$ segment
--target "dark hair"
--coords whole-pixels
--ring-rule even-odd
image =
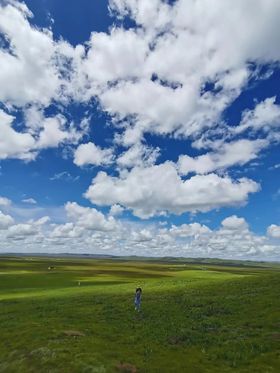
[[[136,292],[140,291],[141,294],[142,292],[142,290],[139,286],[137,289],[136,287]]]

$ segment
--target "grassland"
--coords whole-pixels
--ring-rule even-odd
[[[115,372],[259,372],[280,372],[280,312],[280,272],[277,266],[227,266],[202,263],[198,264],[168,263],[62,258],[1,257],[0,262],[0,372],[43,372],[92,373]],[[139,285],[143,288],[143,301],[141,314],[135,313],[133,305],[134,288]]]

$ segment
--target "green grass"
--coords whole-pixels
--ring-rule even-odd
[[[257,266],[227,266],[203,263],[195,264],[100,260],[86,259],[66,259],[1,257],[0,262],[0,372],[64,372],[71,373],[134,372],[280,372],[280,312],[280,274],[279,267]],[[134,290],[139,284],[143,289],[142,313],[138,314],[134,311],[133,302]],[[83,336],[70,336],[63,333],[70,330],[79,331]],[[55,266],[51,271],[48,266]]]

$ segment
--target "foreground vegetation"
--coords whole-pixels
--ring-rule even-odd
[[[0,262],[0,372],[82,372],[86,373],[123,372],[280,372],[280,313],[279,291],[280,287],[280,272],[278,266],[228,266],[203,263],[166,263],[63,258],[49,258],[1,257]],[[135,286],[143,287],[142,313],[136,314],[132,305]]]

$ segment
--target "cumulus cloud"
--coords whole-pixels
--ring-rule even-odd
[[[170,230],[170,234],[177,237],[189,237],[197,235],[201,235],[206,234],[211,232],[211,231],[207,226],[199,224],[200,223],[193,223],[189,224],[182,224],[181,226],[177,226],[173,225],[172,226]]]
[[[267,234],[271,237],[276,238],[280,238],[280,226],[273,224],[269,226],[267,230]]]
[[[249,128],[255,131],[262,130],[268,132],[276,128],[280,129],[280,105],[276,105],[276,97],[272,97],[266,99],[260,103],[257,104],[253,110],[248,110],[243,113],[242,118],[240,125],[235,128],[235,132],[239,133],[243,132]]]
[[[92,165],[100,166],[101,165],[107,165],[111,163],[112,163],[113,157],[113,150],[109,148],[107,149],[103,149],[100,147],[91,142],[90,142],[86,144],[81,144],[76,150],[74,156],[74,162],[77,166]]]
[[[0,159],[13,158],[28,160],[34,159],[40,150],[49,147],[56,147],[63,143],[77,143],[87,131],[83,123],[77,125],[72,122],[68,123],[65,117],[61,114],[51,117],[45,117],[43,111],[55,100],[63,104],[67,103],[69,95],[63,92],[69,84],[69,75],[67,71],[72,72],[70,61],[74,61],[79,52],[74,48],[61,39],[59,42],[54,41],[52,33],[49,29],[41,29],[30,25],[29,20],[33,16],[25,4],[17,1],[8,1],[0,4],[0,33],[5,43],[1,45],[0,54],[1,67],[0,76],[0,100],[9,110],[16,109],[22,109],[25,120],[22,124],[20,129],[16,130],[12,127],[12,123],[15,118],[0,109],[0,117],[1,135],[0,146]]]
[[[60,143],[67,139],[68,135],[69,135],[68,132],[63,131],[63,128],[65,124],[65,118],[61,116],[50,118],[45,119],[45,120],[42,126],[42,130],[40,131],[37,146],[39,148],[57,147]]]
[[[132,233],[131,237],[132,241],[141,242],[152,241],[152,240],[154,237],[153,232],[149,229],[142,229],[138,231],[132,231]]]
[[[33,242],[40,242],[42,250],[58,246],[65,250],[65,238],[70,251],[81,247],[103,251],[116,249],[125,253],[138,252],[149,254],[208,255],[249,257],[254,256],[276,255],[279,248],[271,242],[278,238],[278,225],[268,227],[268,237],[253,235],[244,219],[235,215],[225,219],[218,230],[213,231],[199,223],[184,224],[160,229],[152,225],[126,225],[115,218],[128,208],[141,219],[171,213],[195,212],[245,204],[250,193],[258,192],[260,186],[254,181],[246,178],[234,179],[227,175],[221,176],[214,173],[235,166],[241,166],[259,157],[262,150],[280,138],[278,133],[280,120],[279,106],[275,97],[267,98],[242,114],[240,123],[229,126],[222,114],[247,86],[248,82],[259,79],[258,66],[279,63],[280,4],[278,0],[236,0],[233,9],[231,0],[179,0],[172,2],[157,0],[109,0],[111,14],[119,21],[106,32],[93,32],[88,41],[75,47],[61,39],[55,40],[51,30],[31,26],[32,13],[22,1],[7,1],[0,4],[0,31],[3,42],[0,47],[0,103],[0,159],[18,158],[27,161],[34,160],[42,149],[65,147],[72,153],[74,147],[74,163],[78,166],[90,165],[115,167],[112,174],[99,172],[84,195],[97,206],[111,206],[107,215],[95,208],[83,207],[74,202],[66,203],[67,220],[60,224],[49,225],[47,217],[15,223],[12,216],[0,214],[0,224],[7,230],[6,243],[11,248],[23,239],[28,248],[35,247]],[[77,123],[71,120],[71,110],[67,110],[72,103],[85,103],[92,108],[92,101],[111,117],[110,124],[115,127],[114,148],[102,148],[89,137],[90,122],[88,117]],[[182,153],[176,164],[168,161],[157,165],[162,149],[155,148],[147,142],[148,134],[187,139],[198,149],[207,149],[207,153],[194,157]],[[127,16],[138,26],[127,29],[120,22]],[[52,180],[71,179],[66,171],[52,176]],[[18,209],[22,217],[32,214],[30,207],[28,212]],[[0,205],[8,207],[8,201],[0,197]],[[88,142],[83,144],[85,134]]]
[[[3,211],[0,211],[0,228],[1,230],[4,229],[8,228],[10,226],[14,223],[14,219],[9,215],[6,215],[1,212]]]
[[[136,50],[143,55],[138,58],[138,76],[123,74],[117,69],[112,69],[114,76],[106,76],[111,81],[117,81],[118,84],[105,89],[99,97],[105,110],[120,119],[131,116],[135,119],[132,124],[137,133],[152,132],[161,134],[175,133],[187,136],[200,132],[204,126],[215,123],[226,106],[236,97],[247,82],[250,75],[249,61],[256,61],[262,63],[279,60],[279,49],[275,32],[279,28],[278,19],[280,8],[277,0],[268,2],[263,0],[245,2],[237,0],[234,13],[229,1],[212,0],[210,6],[207,0],[194,1],[178,0],[172,5],[162,1],[110,0],[111,8],[116,15],[122,17],[129,16],[140,26],[134,36],[152,46],[148,49],[143,47]],[[104,42],[104,49],[113,44],[115,39],[119,41],[120,36],[113,31]],[[126,53],[128,71],[134,56],[134,48]],[[204,85],[210,81],[213,85],[213,90],[205,90]],[[124,39],[130,35],[130,31],[121,33]],[[117,55],[113,57],[116,65]],[[107,57],[104,53],[103,62]],[[240,25],[236,31],[236,24]]]
[[[48,217],[44,216],[40,219],[17,223],[10,219],[2,226],[1,237],[3,247],[10,252],[22,252],[22,250],[31,252],[86,253],[91,253],[123,255],[163,256],[202,257],[252,259],[267,259],[276,260],[280,253],[280,247],[278,242],[279,236],[265,236],[257,235],[250,231],[248,223],[243,217],[230,216],[223,220],[220,227],[215,230],[197,222],[178,225],[167,226],[163,228],[157,224],[146,224],[122,220],[117,221],[111,217],[107,217],[99,211],[68,202],[65,207],[68,214],[67,220],[60,224],[52,224]],[[268,232],[274,229],[279,227],[274,225],[268,228]],[[0,224],[4,221],[0,213]]]
[[[15,157],[32,160],[39,150],[48,147],[56,147],[64,143],[78,144],[85,132],[75,124],[66,125],[66,119],[62,114],[49,118],[42,117],[42,108],[46,108],[54,101],[66,106],[70,99],[81,102],[97,99],[105,111],[111,114],[116,124],[123,120],[123,131],[119,136],[123,144],[130,147],[118,157],[118,166],[123,167],[139,166],[141,159],[146,164],[154,164],[159,150],[143,146],[140,142],[145,133],[169,134],[186,137],[199,135],[205,127],[218,126],[222,112],[239,94],[253,74],[250,67],[252,61],[258,64],[274,62],[280,59],[277,36],[280,8],[278,0],[236,1],[234,13],[229,1],[211,0],[211,12],[207,0],[194,1],[178,0],[172,4],[162,1],[110,0],[110,8],[113,16],[119,18],[130,17],[139,27],[127,29],[117,25],[106,32],[93,32],[87,44],[74,47],[62,39],[55,41],[51,30],[32,26],[28,20],[33,16],[24,3],[16,2],[7,2],[0,7],[0,30],[9,46],[1,48],[0,99],[5,104],[23,108],[27,127],[20,133],[5,127],[16,146],[10,147],[10,142],[5,140],[6,146],[1,158]],[[243,132],[245,128],[263,126],[268,122],[278,122],[279,110],[273,97],[258,105],[254,112],[245,113],[241,124],[236,128],[236,132]],[[78,165],[90,164],[103,165],[111,163],[113,159],[112,151],[90,143],[78,146],[73,161]],[[193,167],[200,169],[200,162],[215,162],[215,154],[206,154],[207,159],[195,159]],[[257,148],[255,153],[248,151],[247,158],[259,152]],[[235,164],[242,164],[242,159]]]
[[[221,222],[223,229],[234,231],[238,230],[241,231],[246,230],[248,227],[248,225],[245,219],[244,218],[240,218],[235,215],[228,217]]]
[[[121,206],[117,204],[115,204],[111,206],[109,213],[109,215],[113,216],[117,216],[122,214],[124,210],[125,209]]]
[[[189,249],[198,252],[207,253],[207,256],[218,256],[230,258],[250,259],[255,258],[271,258],[274,260],[280,255],[280,246],[274,243],[265,236],[257,235],[250,231],[247,221],[242,217],[237,217],[236,215],[232,215],[223,220],[219,229],[211,231],[208,235],[196,235],[189,245]]]
[[[15,158],[26,160],[34,160],[41,149],[56,147],[63,143],[66,144],[68,143],[75,144],[84,136],[87,131],[87,128],[74,128],[73,123],[68,124],[66,119],[63,115],[59,115],[52,117],[44,117],[42,113],[38,113],[39,122],[27,122],[24,130],[20,132],[15,130],[13,127],[13,123],[16,118],[0,109],[0,127],[2,135],[0,141],[0,159]]]
[[[31,224],[22,224],[24,223],[20,224],[14,225],[10,227],[9,228],[7,235],[7,238],[11,238],[15,239],[22,240],[27,236],[32,236],[37,234],[37,230],[36,227]]]
[[[92,203],[99,205],[106,205],[119,204],[125,207],[133,210],[134,215],[142,218],[146,218],[167,212],[178,214],[188,211],[206,211],[224,206],[238,205],[246,202],[249,193],[256,192],[259,188],[258,184],[249,179],[243,178],[234,182],[228,176],[220,177],[214,174],[202,175],[197,175],[185,181],[180,178],[174,165],[170,162],[145,168],[134,168],[129,172],[121,174],[120,177],[112,177],[104,172],[99,172],[92,182],[85,195]]]
[[[117,163],[120,168],[132,168],[136,166],[149,166],[154,164],[159,155],[159,148],[154,148],[146,146],[140,143],[136,143],[127,150],[120,154],[120,155],[117,160]]]
[[[89,41],[89,50],[87,56],[83,62],[83,69],[91,83],[92,87],[100,85],[105,85],[109,82],[116,81],[120,79],[129,79],[138,78],[142,71],[139,67],[142,67],[145,61],[146,55],[149,50],[149,46],[143,32],[131,29],[125,30],[122,28],[112,28],[110,34],[93,32]]]
[[[9,44],[9,49],[0,49],[1,68],[0,77],[0,100],[18,106],[22,106],[30,102],[38,102],[45,105],[49,103],[51,99],[57,95],[60,86],[59,71],[55,57],[57,47],[53,40],[51,31],[46,29],[40,30],[30,26],[28,19],[33,15],[23,3],[16,2],[8,3],[0,5],[0,30],[5,37]]]
[[[74,223],[70,222],[72,223],[66,223],[61,225],[57,225],[50,234],[50,237],[53,238],[62,239],[73,238],[77,238],[82,236],[84,232],[84,229],[81,227],[75,226]]]
[[[267,240],[266,237],[261,236],[257,236],[250,232],[240,232],[236,231],[230,234],[225,229],[221,229],[208,236],[196,236],[194,240],[191,242],[189,247],[192,251],[204,253],[204,256],[216,257],[215,256],[239,259],[250,259],[258,257],[270,257],[272,252],[275,258],[279,255],[279,247],[274,245]]]
[[[15,223],[13,218],[10,222],[6,234],[7,243],[17,241],[31,240],[31,242],[37,242],[39,239],[44,240],[45,236],[44,235],[44,229],[45,225],[51,220],[48,216],[44,216],[36,220],[32,219],[25,222]]]
[[[185,175],[191,172],[194,172],[198,174],[205,174],[216,170],[223,169],[238,165],[243,165],[258,157],[258,153],[270,143],[266,140],[251,140],[243,139],[232,142],[219,144],[216,144],[217,150],[194,158],[186,155],[181,155],[178,160],[178,169],[180,174]]]
[[[115,219],[111,216],[107,218],[99,211],[93,208],[83,207],[74,202],[68,202],[65,207],[68,217],[77,223],[77,225],[86,229],[93,230],[108,231],[116,229],[116,223]]]
[[[1,131],[0,146],[0,159],[13,158],[17,158],[27,160],[34,159],[34,153],[30,151],[35,148],[35,141],[33,137],[28,133],[24,133],[18,132],[13,129],[12,125],[14,118],[13,116],[9,115],[0,109],[0,127]]]
[[[73,93],[75,89],[68,87],[74,84],[77,89],[75,71],[81,60],[84,53],[84,47],[80,45],[73,47],[61,38],[59,41],[55,41],[51,29],[36,27],[31,25],[30,20],[33,16],[32,12],[28,8],[24,3],[17,1],[6,1],[0,5],[0,32],[3,36],[6,43],[0,50],[1,69],[0,76],[0,101],[6,104],[24,108],[29,104],[35,104],[44,107],[48,106],[55,100],[66,103],[69,98],[69,91]]]
[[[1,197],[0,195],[0,206],[2,206],[6,207],[11,205],[11,200],[5,197]]]
[[[170,134],[187,137],[199,134],[206,127],[216,126],[224,109],[238,96],[252,74],[250,63],[254,60],[257,64],[273,62],[279,60],[277,32],[279,28],[280,7],[278,0],[236,1],[234,13],[229,1],[211,0],[211,12],[207,0],[194,1],[178,0],[172,4],[162,1],[110,0],[110,6],[113,16],[119,18],[129,16],[139,27],[127,29],[120,26],[113,27],[107,32],[93,32],[86,46],[82,45],[72,46],[63,40],[55,41],[51,30],[31,26],[29,20],[33,16],[24,3],[7,2],[0,7],[0,30],[9,46],[1,49],[0,100],[4,103],[26,108],[26,104],[47,107],[55,100],[66,106],[70,99],[85,102],[94,97],[99,100],[103,109],[112,115],[116,121],[124,120],[123,142],[133,138],[139,142],[145,133]],[[79,132],[65,130],[63,115],[44,119],[36,148],[57,146],[66,141],[76,143],[81,139]],[[136,159],[135,153],[143,151],[133,147],[120,157],[119,163],[130,164]],[[249,113],[244,116],[244,122],[253,119],[256,125],[261,122],[263,112],[268,110],[260,107],[254,115]],[[32,148],[33,139],[30,132],[21,134],[27,148]],[[267,99],[263,106],[272,108],[274,99]],[[37,116],[29,112],[26,117],[28,123]],[[79,149],[75,162],[84,161]],[[242,122],[239,131],[244,129],[247,125]],[[207,84],[211,84],[213,89],[207,89]],[[276,105],[273,114],[278,115]],[[22,156],[27,152],[21,151]]]

